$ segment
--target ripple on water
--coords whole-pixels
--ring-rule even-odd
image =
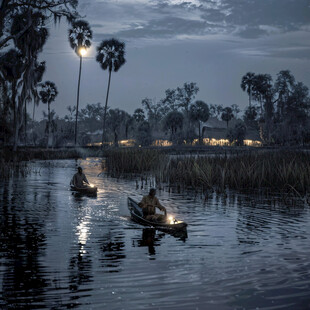
[[[231,193],[226,196],[210,195],[205,202],[189,195],[158,191],[158,196],[171,214],[188,223],[187,236],[175,236],[140,226],[130,220],[127,204],[127,195],[139,200],[147,191],[147,187],[137,189],[135,180],[119,180],[106,177],[102,172],[100,159],[89,158],[85,160],[38,161],[30,163],[33,172],[25,178],[15,178],[0,184],[0,241],[0,286],[2,290],[0,308],[63,309],[71,308],[84,309],[203,309],[305,309],[310,308],[310,258],[310,216],[308,208],[300,207],[288,209],[276,203],[264,199]],[[98,187],[97,198],[73,195],[68,185],[78,165],[83,167],[91,183]]]

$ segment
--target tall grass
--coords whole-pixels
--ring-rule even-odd
[[[106,161],[106,169],[109,174],[115,176],[120,176],[130,173],[148,173],[154,176],[158,183],[163,183],[185,189],[191,188],[197,190],[206,190],[211,189],[219,191],[223,191],[227,188],[239,190],[254,190],[269,189],[277,191],[293,191],[303,194],[309,192],[310,186],[310,156],[306,153],[298,151],[284,151],[254,152],[246,154],[227,156],[216,155],[215,157],[202,156],[172,157],[167,156],[156,150],[141,150],[133,149],[131,150],[116,150],[110,153]]]
[[[104,163],[104,167],[109,175],[116,177],[120,177],[129,174],[136,174],[153,173],[157,172],[162,169],[162,164],[165,165],[168,159],[168,156],[157,150],[147,149],[138,149],[113,149],[106,151],[104,155],[106,159]]]

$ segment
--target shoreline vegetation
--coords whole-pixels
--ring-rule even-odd
[[[266,150],[242,152],[221,153],[210,156],[201,154],[194,156],[169,156],[163,152],[155,150],[128,150],[113,150],[108,155],[103,165],[109,175],[113,177],[124,177],[132,175],[141,175],[154,177],[158,186],[165,184],[169,187],[175,187],[180,192],[190,189],[206,194],[211,191],[216,191],[222,194],[227,189],[243,191],[271,191],[279,193],[288,193],[298,196],[306,195],[310,187],[310,165],[309,154],[303,150]]]
[[[310,164],[308,148],[265,148],[237,147],[197,147],[128,148],[108,148],[103,150],[99,147],[50,149],[20,148],[16,153],[9,149],[0,149],[0,178],[4,178],[18,172],[22,175],[28,175],[27,161],[36,160],[73,159],[91,157],[103,157],[103,167],[109,176],[120,178],[136,177],[137,176],[154,178],[158,187],[165,186],[176,188],[180,193],[189,189],[205,194],[214,191],[222,193],[228,189],[242,191],[262,191],[266,190],[281,193],[288,193],[298,196],[308,195],[310,185]]]

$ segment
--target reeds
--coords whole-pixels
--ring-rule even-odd
[[[27,164],[26,162],[7,162],[2,159],[0,161],[0,179],[8,179],[13,176],[16,175],[20,175],[24,177],[30,174],[31,173],[31,169]]]
[[[252,190],[295,191],[301,194],[306,194],[310,188],[310,161],[308,153],[300,151],[272,151],[262,152],[258,151],[245,154],[226,156],[217,155],[213,157],[205,156],[170,157],[156,150],[147,150],[133,149],[131,150],[116,150],[110,153],[106,161],[106,169],[109,174],[115,176],[121,176],[124,174],[143,174],[148,173],[156,178],[157,183],[165,183],[171,186],[176,186],[184,190],[189,188],[200,191],[216,190],[222,193],[226,188],[238,190]]]
[[[129,174],[142,174],[152,172],[157,174],[162,162],[167,163],[168,157],[161,152],[156,150],[135,148],[136,149],[113,149],[106,151],[104,155],[106,159],[103,164],[104,168],[110,176],[117,177],[123,177]]]

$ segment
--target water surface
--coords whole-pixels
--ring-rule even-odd
[[[26,177],[16,177],[0,182],[0,291],[0,307],[4,309],[233,309],[310,309],[310,209],[302,204],[290,208],[273,199],[232,194],[219,196],[211,193],[206,200],[187,194],[180,194],[158,191],[158,197],[175,217],[188,223],[187,235],[174,236],[143,227],[131,221],[127,207],[127,197],[141,198],[148,190],[150,184],[140,183],[137,190],[135,180],[118,180],[106,177],[101,170],[101,163],[99,159],[75,160],[37,161],[29,164],[32,172]],[[99,188],[97,198],[73,195],[68,185],[78,165],[82,165],[91,183]]]

